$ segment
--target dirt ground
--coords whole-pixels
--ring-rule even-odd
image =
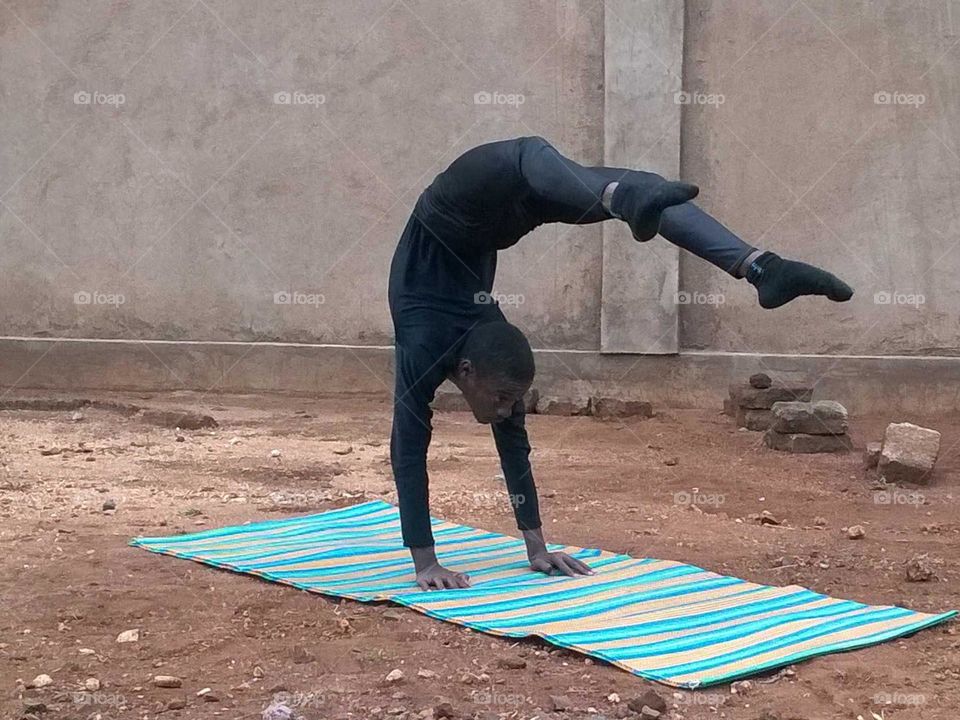
[[[257,718],[280,691],[304,718],[431,718],[442,702],[464,718],[641,717],[628,703],[652,688],[667,702],[669,718],[822,719],[837,718],[955,718],[960,701],[960,639],[952,622],[882,646],[806,661],[788,672],[755,679],[742,693],[725,686],[680,693],[536,640],[513,642],[479,634],[388,605],[341,602],[132,548],[130,537],[169,534],[338,507],[369,499],[396,500],[388,460],[390,413],[386,400],[175,395],[109,397],[151,407],[200,409],[216,417],[220,427],[180,433],[109,410],[0,412],[0,711],[3,717],[88,718]],[[661,410],[654,419],[621,421],[535,416],[527,418],[548,540],[691,563],[765,584],[798,584],[840,597],[931,612],[960,607],[960,514],[960,418],[853,418],[851,425],[857,451],[847,456],[791,456],[762,448],[759,433],[739,431],[720,412]],[[464,413],[437,413],[430,461],[433,513],[457,522],[516,534],[489,431]],[[879,497],[862,467],[861,450],[867,441],[879,439],[886,421],[908,419],[943,431],[943,449],[933,485]],[[926,553],[938,577],[928,582],[906,582],[904,562]],[[157,674],[182,677],[182,688],[155,688]],[[760,526],[749,517],[766,509],[784,524]],[[864,539],[849,540],[843,528],[856,523],[867,528]],[[117,643],[119,632],[138,628],[139,642]],[[565,696],[569,709],[556,713],[550,696]],[[40,689],[26,687],[41,673],[53,681]],[[388,684],[384,678],[394,669],[404,670],[404,680]]]

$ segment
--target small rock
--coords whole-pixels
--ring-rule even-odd
[[[778,526],[782,524],[782,521],[774,516],[769,510],[764,510],[757,515],[757,522],[762,525],[773,525]]]
[[[117,636],[116,641],[118,643],[125,643],[138,642],[140,638],[140,630],[135,628],[123,631]]]
[[[185,442],[185,436],[179,433],[175,433],[175,442],[180,443]]]
[[[908,423],[891,423],[886,429],[878,465],[879,473],[887,482],[894,483],[908,482],[925,484],[929,482],[940,448],[941,434],[937,431]]]
[[[926,554],[917,555],[910,559],[906,564],[906,578],[908,582],[925,582],[935,578],[935,571],[930,563]]]
[[[505,669],[524,669],[527,665],[526,661],[522,658],[515,656],[506,656],[498,659],[498,667]]]
[[[167,710],[181,710],[186,708],[187,702],[185,698],[175,698],[168,701],[165,706]]]
[[[730,689],[732,694],[747,695],[753,691],[753,683],[749,680],[744,680],[742,681],[738,681],[731,684]]]
[[[552,695],[548,697],[550,709],[555,712],[565,712],[570,709],[571,704],[569,698],[564,695]]]
[[[641,695],[628,701],[628,706],[631,711],[639,713],[642,712],[644,707],[648,707],[662,714],[667,711],[667,705],[666,700],[653,690],[648,690]]]
[[[772,384],[772,380],[768,374],[760,372],[762,373],[756,373],[750,376],[748,382],[751,387],[757,389],[765,389],[770,388]]]
[[[644,705],[640,713],[640,717],[651,718],[659,718],[663,714],[659,711],[649,706]]]
[[[22,700],[22,706],[25,714],[35,716],[47,712],[48,708],[46,704],[38,698],[34,698],[24,697]]]
[[[879,462],[882,447],[882,443],[878,442],[871,442],[866,445],[863,457],[865,469],[872,469],[877,467]]]
[[[154,677],[153,682],[156,687],[165,688],[180,688],[182,685],[182,681],[179,677],[167,675],[158,675]]]
[[[397,668],[390,671],[385,677],[385,681],[389,683],[396,683],[402,681],[404,677],[403,671]]]
[[[679,459],[675,457],[671,457],[664,460],[664,465],[669,466],[674,466],[678,465],[679,461]]]
[[[74,422],[79,422],[84,420],[84,413],[77,411],[71,415],[71,420]]]
[[[84,680],[84,689],[89,692],[98,692],[101,688],[101,683],[98,678],[91,677]]]
[[[42,688],[51,685],[53,682],[52,678],[47,674],[39,674],[34,678],[30,684],[30,687],[35,688]]]
[[[261,666],[258,665],[253,667],[252,673],[255,678],[263,678],[265,675],[265,673]]]
[[[347,445],[339,447],[333,449],[332,452],[337,455],[347,455],[353,452],[353,445]]]
[[[439,720],[446,718],[456,718],[457,714],[451,703],[447,702],[437,704],[433,709],[433,717]]]
[[[239,444],[242,443],[242,438],[236,436],[234,437],[233,437],[228,441],[229,445],[234,446]]]
[[[813,522],[815,527],[827,527],[828,523],[827,519],[821,516],[815,517]]]
[[[607,696],[607,700],[613,704],[617,704],[621,702],[621,698],[619,694],[614,691]]]
[[[864,537],[866,533],[864,527],[858,524],[857,525],[853,525],[847,528],[847,537],[852,540],[860,539]]]
[[[102,510],[105,511],[116,510],[116,500],[107,498],[102,504]]]
[[[274,699],[264,710],[261,715],[261,720],[296,720],[300,717],[295,710],[285,703],[278,699]]]
[[[419,669],[417,675],[422,678],[437,678],[437,673],[431,670],[427,669]]]
[[[278,449],[275,449],[271,450],[270,456],[274,458],[278,458],[281,457],[281,451]]]

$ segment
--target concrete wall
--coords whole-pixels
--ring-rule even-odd
[[[702,203],[752,242],[831,269],[857,288],[851,303],[799,302],[773,313],[758,308],[752,290],[722,276],[696,258],[682,258],[681,285],[692,292],[723,295],[725,303],[683,306],[681,344],[688,348],[723,351],[874,355],[960,355],[960,164],[960,83],[960,2],[792,0],[688,0],[684,79],[688,90],[721,97],[723,102],[685,105],[682,163],[683,175],[703,186]],[[903,104],[878,104],[876,93],[921,96]]]
[[[636,246],[615,227],[543,227],[502,256],[496,290],[523,302],[503,308],[540,349],[541,386],[563,392],[591,386],[666,403],[714,404],[728,380],[759,368],[818,383],[864,410],[884,405],[955,410],[960,350],[960,251],[957,247],[960,186],[960,0],[750,0],[459,0],[361,0],[347,1],[171,0],[141,3],[15,1],[0,5],[0,383],[12,387],[386,391],[389,387],[391,329],[385,299],[387,267],[397,238],[419,191],[462,150],[489,139],[540,133],[583,163],[615,162],[679,172],[702,186],[701,203],[751,242],[831,268],[858,288],[853,303],[805,301],[772,313],[757,308],[752,288],[666,246]],[[670,307],[677,287],[695,302]],[[673,96],[681,86],[692,101],[678,107]],[[297,303],[276,302],[276,293],[296,293]]]

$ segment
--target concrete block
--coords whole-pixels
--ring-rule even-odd
[[[543,396],[537,399],[536,410],[537,414],[569,416],[590,414],[590,407],[591,403],[590,398],[576,398],[552,396]]]
[[[928,483],[940,449],[941,432],[908,423],[891,423],[886,429],[878,463],[879,472],[886,481],[894,483],[906,482],[924,484]]]
[[[592,397],[590,405],[590,414],[600,418],[612,418],[640,416],[645,417],[653,417],[652,404],[645,401],[620,399],[604,397]]]
[[[832,453],[847,452],[852,449],[852,443],[847,435],[815,435],[795,433],[780,433],[770,428],[764,435],[764,444],[775,450],[796,453]]]
[[[735,401],[738,407],[753,409],[769,409],[777,402],[786,402],[793,401],[808,402],[812,399],[813,389],[808,387],[792,386],[774,386],[762,389],[754,388],[748,384],[732,385],[729,390],[731,399]]]
[[[780,433],[797,433],[817,435],[844,435],[848,428],[848,416],[846,408],[834,401],[819,401],[815,403],[791,401],[793,402],[776,402],[771,409],[773,421],[769,427]]]
[[[770,410],[763,409],[737,408],[736,413],[736,425],[740,427],[755,431],[762,431],[766,430],[770,427],[773,420],[773,416]]]

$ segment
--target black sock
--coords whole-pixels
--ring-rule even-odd
[[[613,214],[628,223],[635,239],[642,242],[648,241],[659,232],[662,212],[668,207],[682,204],[696,197],[699,191],[697,185],[681,182],[669,182],[656,175],[648,173],[631,173],[627,178],[619,183],[613,193],[611,208]]]
[[[818,295],[825,296],[834,301],[841,302],[849,300],[854,292],[852,288],[834,275],[817,267],[801,262],[784,259],[771,252],[765,252],[752,262],[747,270],[746,279],[757,288],[760,305],[767,309],[777,308],[800,296],[807,295]]]

